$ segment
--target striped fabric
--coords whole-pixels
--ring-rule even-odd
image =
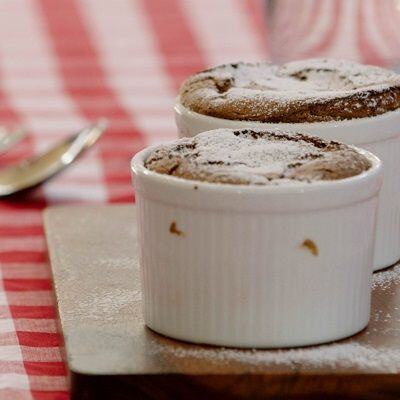
[[[80,0],[0,0],[0,124],[8,126],[22,125],[29,128],[30,137],[14,150],[0,157],[0,167],[37,152],[102,115],[111,121],[110,129],[94,149],[61,175],[27,196],[0,200],[0,399],[68,399],[66,371],[60,352],[61,339],[56,326],[52,289],[41,215],[44,207],[60,203],[81,202],[132,202],[133,193],[130,181],[129,160],[134,153],[149,144],[174,138],[176,134],[172,112],[173,101],[180,83],[184,77],[211,64],[240,59],[257,60],[266,56],[260,0],[224,0]]]
[[[42,150],[68,134],[101,116],[107,117],[111,123],[108,132],[94,149],[60,176],[27,195],[0,201],[0,399],[68,399],[68,389],[65,366],[60,355],[61,338],[56,326],[51,280],[41,216],[42,210],[49,205],[82,202],[121,202],[132,201],[133,194],[130,182],[129,163],[131,156],[146,145],[168,140],[176,136],[171,106],[178,88],[185,76],[208,66],[229,61],[266,59],[268,55],[263,17],[265,4],[260,0],[0,0],[0,124],[10,127],[20,125],[28,127],[30,134],[17,148],[0,157],[0,167]],[[399,46],[397,32],[399,26],[390,15],[394,0],[298,0],[279,0],[273,24],[283,32],[271,34],[277,43],[271,49],[278,58],[293,58],[318,54],[341,55],[366,61],[387,64]],[[349,8],[353,14],[362,1],[368,4],[368,19],[377,10],[382,21],[390,20],[380,32],[376,27],[369,34],[370,22],[359,23],[356,42],[348,40],[349,17],[343,14]],[[296,45],[296,37],[305,37],[305,48]],[[287,28],[295,26],[295,37]]]

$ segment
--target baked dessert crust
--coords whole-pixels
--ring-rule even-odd
[[[300,183],[308,184],[317,181],[328,181],[346,178],[357,175],[369,169],[371,165],[370,161],[353,147],[337,142],[324,140],[317,137],[296,133],[289,133],[276,130],[267,131],[243,129],[243,130],[220,129],[202,133],[194,137],[181,139],[168,144],[162,145],[153,151],[145,161],[145,167],[155,172],[191,180],[215,183],[255,185],[274,185]]]
[[[280,66],[264,62],[252,64],[248,63],[225,64],[199,73],[188,78],[183,84],[180,91],[180,100],[183,106],[200,114],[232,120],[284,123],[318,122],[370,117],[398,109],[400,105],[400,75],[382,68],[342,60],[322,59],[311,59],[288,63]]]

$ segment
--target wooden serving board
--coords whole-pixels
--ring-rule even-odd
[[[79,399],[257,399],[400,399],[400,266],[375,274],[371,320],[369,327],[358,335],[343,341],[322,346],[285,350],[239,350],[187,344],[160,336],[145,327],[141,315],[141,294],[138,273],[135,230],[135,210],[133,205],[103,206],[83,206],[50,208],[45,214],[45,224],[61,327],[65,341],[65,354],[70,370],[72,399]]]

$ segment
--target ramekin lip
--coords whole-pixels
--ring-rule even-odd
[[[365,150],[352,146],[361,154],[367,157],[372,164],[370,168],[360,174],[351,177],[335,180],[328,180],[314,181],[310,183],[304,182],[300,182],[287,185],[283,184],[279,185],[245,185],[214,183],[187,179],[163,174],[150,170],[144,166],[144,161],[150,153],[161,145],[155,145],[146,148],[135,154],[131,161],[131,170],[135,175],[139,175],[158,183],[182,189],[186,188],[192,190],[194,186],[200,188],[205,191],[235,194],[250,193],[265,195],[269,193],[281,194],[290,193],[301,193],[330,190],[344,189],[362,181],[372,179],[382,173],[382,162],[377,156]]]
[[[393,137],[398,136],[400,129],[395,127],[400,126],[400,108],[380,114],[375,116],[334,121],[306,122],[266,122],[238,120],[232,120],[201,114],[186,107],[180,102],[180,96],[177,96],[174,107],[175,113],[180,114],[184,113],[189,117],[194,118],[206,123],[212,123],[214,127],[222,126],[240,129],[252,127],[260,129],[273,129],[279,127],[283,130],[302,132],[303,126],[305,130],[303,133],[307,133],[307,129],[311,129],[314,135],[319,136],[318,129],[334,130],[336,134],[341,134],[348,129],[371,129],[371,124],[375,125],[382,123],[393,124],[393,131],[381,128],[377,129],[372,128],[373,133],[368,135],[363,131],[356,140],[357,144],[374,142]],[[375,136],[372,140],[370,136]],[[356,136],[352,134],[349,136]],[[344,139],[339,140],[344,141]]]

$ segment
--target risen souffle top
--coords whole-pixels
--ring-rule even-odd
[[[276,65],[264,62],[256,63],[239,63],[222,65],[199,73],[188,78],[183,84],[180,91],[180,101],[187,108],[201,114],[227,119],[266,122],[288,122],[292,123],[340,120],[374,116],[398,109],[400,105],[400,75],[382,68],[342,60],[324,59],[311,59]]]
[[[192,180],[226,184],[269,185],[275,184],[302,183],[308,184],[314,181],[343,179],[357,175],[369,169],[371,165],[370,161],[353,147],[337,142],[324,140],[317,137],[300,134],[288,133],[276,130],[272,131],[218,129],[202,133],[192,138],[185,138],[160,146],[151,153],[145,162],[145,167],[159,173]]]

